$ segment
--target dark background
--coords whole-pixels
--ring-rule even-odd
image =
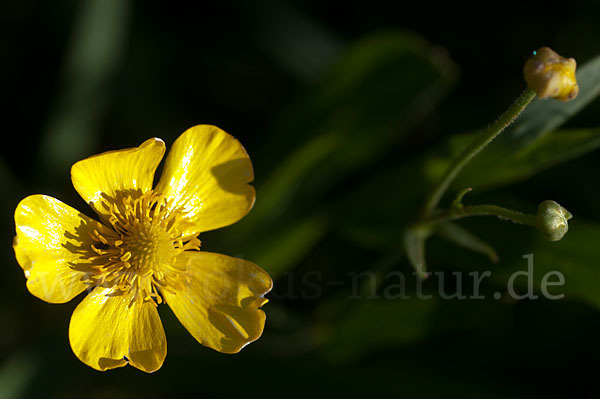
[[[532,212],[541,200],[554,198],[575,214],[570,233],[585,240],[538,244],[536,231],[490,219],[471,220],[464,224],[493,244],[502,258],[498,264],[434,238],[427,249],[431,271],[508,271],[536,246],[541,259],[559,259],[547,251],[559,251],[575,277],[564,300],[492,300],[492,294],[507,286],[502,275],[481,287],[488,299],[480,301],[400,300],[357,298],[351,274],[367,270],[400,271],[410,277],[411,267],[402,255],[399,228],[417,213],[419,202],[394,203],[395,198],[421,198],[428,185],[410,165],[445,144],[450,135],[472,131],[493,121],[523,89],[521,66],[532,50],[546,44],[582,64],[600,53],[600,6],[594,0],[530,5],[506,2],[467,7],[453,2],[444,6],[372,0],[340,5],[324,1],[172,2],[110,0],[64,1],[6,0],[0,3],[2,118],[3,144],[0,149],[2,273],[0,277],[0,397],[148,397],[191,394],[204,397],[290,397],[416,395],[423,397],[597,397],[598,354],[600,269],[597,242],[599,161],[595,152],[536,174],[473,194],[473,201],[498,203]],[[223,355],[198,345],[165,306],[160,308],[169,346],[166,364],[151,376],[129,367],[100,374],[79,362],[70,350],[67,333],[70,315],[80,299],[64,305],[49,305],[27,293],[24,277],[12,254],[13,212],[19,200],[35,192],[52,195],[90,215],[90,211],[71,186],[68,169],[77,160],[103,151],[136,146],[153,135],[166,140],[167,148],[182,131],[196,124],[215,124],[238,138],[248,150],[256,169],[257,205],[249,217],[238,225],[202,235],[203,249],[244,257],[257,263],[274,276],[275,288],[265,309],[268,321],[262,338],[236,355]],[[369,36],[379,33],[404,40],[410,53],[397,69],[382,69],[353,82],[355,98],[335,92],[357,70],[379,58],[369,56]],[[567,124],[568,128],[594,128],[600,125],[600,105],[595,100]],[[350,132],[334,154],[313,162],[324,145],[317,139],[336,129]],[[415,99],[431,69],[437,71],[441,83]],[[370,127],[391,132],[380,149]],[[568,256],[575,242],[584,246],[575,260]],[[348,57],[361,42],[367,51]],[[425,284],[425,291],[436,293],[435,282]],[[366,230],[388,240],[384,245]],[[366,220],[369,229],[356,228]],[[416,289],[409,277],[408,291]],[[404,174],[407,180],[389,179]]]

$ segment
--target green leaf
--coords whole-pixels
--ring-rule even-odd
[[[39,360],[36,354],[25,351],[16,352],[11,358],[6,359],[0,366],[0,398],[13,398],[24,397],[34,378],[40,367]]]
[[[428,277],[427,272],[425,253],[425,242],[429,234],[428,234],[421,230],[417,229],[407,229],[404,234],[403,238],[403,242],[407,257],[412,266],[420,277],[424,279]]]
[[[379,350],[409,345],[414,346],[434,336],[457,331],[484,329],[491,327],[500,332],[504,327],[505,319],[511,319],[499,316],[512,313],[512,305],[490,300],[454,301],[442,301],[433,297],[429,299],[419,299],[414,294],[409,292],[405,299],[391,299],[387,298],[355,300],[351,309],[334,319],[329,318],[321,324],[322,355],[329,361],[339,363],[351,361]]]
[[[323,348],[322,355],[331,361],[342,362],[364,355],[374,350],[393,345],[399,345],[411,343],[420,339],[425,335],[436,304],[434,300],[395,300],[371,299],[369,300],[357,300],[352,310],[333,323],[322,331]]]
[[[492,262],[497,263],[500,259],[492,246],[483,240],[473,234],[458,224],[451,222],[447,222],[438,226],[436,233],[447,240],[459,246],[463,247],[472,251],[480,253],[488,257]]]
[[[263,225],[278,219],[294,198],[300,183],[309,176],[314,169],[315,165],[326,161],[333,151],[341,145],[342,139],[340,134],[334,132],[318,136],[310,140],[293,152],[267,179],[257,190],[257,195],[260,199],[249,216],[244,220],[243,225],[247,230],[251,230],[259,225]]]
[[[521,256],[533,253],[533,260],[531,278],[533,289],[537,296],[542,294],[541,289],[542,282],[547,273],[558,272],[564,276],[565,285],[548,287],[548,292],[552,295],[564,294],[566,299],[583,301],[595,307],[600,309],[600,268],[597,263],[600,258],[600,248],[597,244],[600,233],[600,224],[586,222],[575,219],[570,225],[570,230],[561,241],[552,243],[545,240],[536,234],[533,243],[528,243],[527,247],[518,246],[519,239],[514,239],[513,250],[517,255],[503,261],[498,269],[493,275],[494,280],[505,287],[509,279],[515,272],[522,271],[527,272],[529,262]],[[526,275],[520,275],[514,279],[515,286],[519,289],[519,293],[525,293],[528,287],[528,279]],[[549,281],[558,281],[556,276],[551,276]]]
[[[274,1],[264,2],[241,2],[239,6],[248,19],[254,26],[249,31],[253,34],[258,46],[263,50],[289,74],[306,81],[311,81],[318,77],[324,68],[328,67],[331,60],[341,51],[343,42],[336,35],[309,15],[304,13],[299,9],[286,2]]]
[[[269,175],[257,189],[257,203],[252,212],[234,228],[237,251],[252,255],[256,259],[281,259],[273,262],[275,271],[294,266],[293,260],[298,260],[311,249],[316,240],[307,238],[303,246],[277,245],[277,255],[269,254],[274,249],[262,245],[258,248],[244,247],[250,236],[261,235],[261,241],[274,243],[284,239],[281,232],[289,228],[298,232],[304,231],[305,226],[289,227],[289,219],[300,220],[322,212],[329,204],[324,205],[323,198],[336,193],[336,187],[352,178],[354,174],[376,162],[408,133],[410,127],[419,122],[445,95],[454,81],[455,67],[445,54],[416,35],[392,31],[371,35],[350,46],[319,83],[295,104],[279,119],[266,142],[260,148],[264,153],[255,155],[254,159],[271,160],[276,166],[268,166],[268,172],[257,163],[257,175]],[[279,218],[285,212],[287,221]],[[329,227],[322,225],[324,232]],[[285,258],[291,261],[280,262]]]
[[[311,248],[325,235],[329,224],[326,219],[319,215],[315,215],[302,221],[293,223],[279,231],[264,238],[258,241],[254,242],[255,246],[251,248],[245,256],[258,264],[267,271],[275,278],[296,264],[307,252],[306,248]]]
[[[51,167],[48,172],[66,169],[76,161],[90,155],[97,141],[97,123],[109,105],[108,83],[115,73],[120,59],[124,52],[132,2],[124,0],[88,0],[81,3],[81,10],[70,47],[63,63],[62,87],[56,100],[52,116],[45,127],[41,146],[43,162]]]
[[[562,130],[550,133],[539,137],[525,146],[499,161],[487,170],[470,168],[456,181],[455,186],[473,185],[479,189],[496,187],[524,180],[546,169],[579,157],[600,147],[600,128],[584,129]]]
[[[381,172],[375,176],[371,176],[344,197],[337,206],[336,230],[343,236],[362,247],[373,250],[396,247],[401,244],[405,228],[415,220],[430,186],[423,161],[417,159]]]
[[[454,64],[434,47],[415,35],[396,32],[387,32],[368,36],[349,48],[317,86],[292,107],[280,118],[268,140],[261,148],[264,152],[264,159],[275,158],[276,165],[264,186],[257,188],[261,201],[257,203],[256,215],[268,213],[258,207],[270,209],[274,203],[281,204],[275,198],[281,198],[282,185],[270,183],[279,176],[289,182],[285,191],[290,198],[308,197],[315,201],[350,175],[374,162],[395,144],[442,99],[454,80],[455,72]],[[302,162],[301,172],[293,169],[296,163],[289,160],[297,158],[299,153],[306,153],[306,148],[323,136],[336,138],[336,145],[317,150],[322,156],[310,158],[310,162]],[[286,203],[291,207],[296,206],[304,207],[309,204],[303,201]]]

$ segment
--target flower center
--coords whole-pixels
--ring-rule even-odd
[[[147,268],[159,267],[170,262],[173,256],[175,256],[178,252],[175,247],[172,239],[169,234],[158,226],[153,225],[147,222],[133,226],[124,239],[124,247],[132,254],[128,262],[140,271]]]
[[[174,289],[173,272],[179,272],[174,266],[174,258],[183,250],[199,250],[201,244],[196,235],[184,236],[185,218],[179,211],[173,210],[170,203],[160,194],[151,191],[144,194],[137,192],[122,193],[113,198],[103,194],[100,208],[108,218],[109,227],[98,222],[90,234],[94,242],[90,247],[93,252],[92,256],[85,257],[88,262],[79,268],[86,273],[86,279],[89,284],[107,287],[115,287],[123,293],[134,288],[136,297],[159,305],[162,301],[157,289],[170,290]]]

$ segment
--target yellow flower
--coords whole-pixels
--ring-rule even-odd
[[[29,291],[38,298],[51,303],[65,303],[87,289],[88,294],[73,312],[69,329],[70,344],[75,354],[81,361],[99,371],[130,365],[146,372],[153,372],[160,368],[166,355],[166,338],[157,309],[158,303],[167,303],[181,323],[201,344],[224,353],[235,353],[262,335],[266,316],[259,308],[268,301],[263,297],[272,287],[272,280],[266,272],[251,262],[200,250],[199,233],[230,225],[245,216],[253,206],[256,191],[249,184],[253,179],[252,164],[245,150],[237,140],[217,127],[202,125],[189,128],[175,142],[167,158],[162,175],[156,187],[152,188],[155,171],[165,152],[165,142],[154,137],[135,148],[108,152],[87,158],[72,165],[71,176],[75,189],[99,216],[100,223],[54,198],[43,195],[32,195],[21,201],[15,212],[16,235],[14,245],[16,257],[25,274]]]

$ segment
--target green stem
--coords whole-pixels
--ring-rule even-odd
[[[438,185],[431,193],[427,200],[423,211],[424,217],[430,216],[437,206],[442,197],[452,182],[467,163],[478,153],[493,140],[508,126],[513,122],[536,96],[535,92],[527,88],[520,96],[502,116],[486,129],[455,159]]]
[[[463,206],[455,208],[430,216],[412,226],[415,227],[420,227],[433,228],[439,224],[449,221],[460,219],[465,217],[478,216],[495,216],[501,219],[511,221],[515,223],[527,225],[538,228],[537,215],[526,214],[515,211],[495,205],[473,205],[471,206]]]

